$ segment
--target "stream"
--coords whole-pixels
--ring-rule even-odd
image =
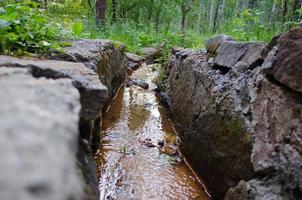
[[[123,200],[132,199],[174,199],[178,200],[191,199],[210,200],[203,185],[199,179],[187,164],[178,151],[172,155],[158,148],[158,141],[165,141],[165,146],[176,148],[177,138],[172,124],[169,119],[167,110],[159,104],[154,91],[156,86],[152,81],[158,76],[158,72],[153,69],[152,65],[144,65],[131,75],[130,79],[138,79],[146,81],[149,85],[149,89],[145,90],[137,86],[133,85],[122,87],[114,100],[104,115],[102,125],[102,137],[101,146],[97,154],[97,160],[99,173],[100,177],[99,181],[100,199],[119,199]]]

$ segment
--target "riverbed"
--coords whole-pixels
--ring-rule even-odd
[[[178,139],[166,109],[160,105],[154,91],[157,86],[153,83],[159,73],[154,69],[153,65],[144,65],[132,74],[130,78],[142,80],[149,84],[149,88],[147,90],[135,85],[129,85],[121,88],[115,99],[104,114],[102,124],[102,136],[101,146],[97,154],[97,159],[100,177],[99,181],[100,199],[183,199],[192,199],[209,200],[205,188],[200,180],[185,161],[180,152],[171,155],[152,145],[147,145],[143,142],[148,140],[148,144],[155,144],[156,147],[159,141],[164,141],[166,146],[175,148],[178,143]]]

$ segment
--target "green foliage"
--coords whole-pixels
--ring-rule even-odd
[[[75,36],[80,36],[80,34],[82,34],[84,30],[84,26],[83,23],[79,22],[77,22],[73,24],[72,27],[72,31]]]
[[[155,84],[159,87],[160,91],[167,91],[168,89],[168,77],[163,66],[164,65],[159,64],[155,64],[157,65],[154,65],[154,70],[156,70],[159,74],[159,75],[154,81]]]
[[[3,54],[15,55],[26,54],[37,54],[44,53],[53,48],[58,48],[61,46],[56,42],[56,38],[59,32],[56,24],[52,23],[47,16],[37,9],[37,4],[30,1],[25,1],[21,3],[7,3],[0,5],[0,26],[0,53]]]
[[[127,50],[139,54],[142,47],[153,46],[165,43],[164,55],[168,54],[173,46],[180,46],[188,48],[202,48],[205,40],[219,34],[226,34],[240,41],[254,40],[259,41],[268,41],[275,35],[285,31],[298,24],[302,14],[302,9],[291,0],[286,4],[280,0],[256,0],[255,7],[251,7],[247,1],[230,0],[226,1],[210,0],[195,1],[189,0],[130,0],[118,1],[114,8],[111,1],[107,1],[106,18],[101,26],[95,24],[95,0],[58,0],[42,1],[21,0],[17,1],[9,0],[0,0],[0,47],[0,53],[15,55],[27,53],[43,53],[53,48],[61,47],[56,40],[63,37],[72,38],[90,38],[109,39],[126,44]]]
[[[199,48],[203,45],[205,40],[204,36],[192,31],[188,31],[185,35],[181,33],[175,32],[170,31],[163,28],[157,31],[154,26],[142,25],[138,25],[133,21],[126,21],[124,22],[117,22],[113,24],[108,24],[101,28],[97,28],[93,21],[87,24],[84,35],[89,38],[95,39],[96,38],[106,39],[110,39],[114,41],[118,41],[126,44],[127,51],[133,52],[137,54],[141,54],[141,48],[149,46],[157,46],[163,43],[166,44],[164,53],[166,54],[170,53],[172,46],[180,46],[188,48]]]

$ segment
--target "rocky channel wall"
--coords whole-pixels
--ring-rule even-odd
[[[276,37],[267,45],[260,43],[239,43],[226,36],[220,36],[209,40],[206,45],[207,52],[195,52],[185,49],[174,49],[172,57],[166,67],[169,86],[167,93],[169,97],[170,107],[182,144],[182,149],[192,166],[202,177],[209,191],[214,199],[239,200],[281,200],[302,199],[302,193],[302,81],[302,27],[298,27],[286,33]]]
[[[96,175],[96,167],[94,159],[94,154],[99,145],[102,110],[106,102],[113,97],[124,80],[125,76],[124,59],[124,46],[116,45],[109,41],[97,40],[78,40],[72,42],[72,46],[66,48],[65,53],[59,53],[50,55],[48,60],[21,58],[6,56],[0,56],[0,110],[1,114],[0,121],[0,150],[1,154],[0,163],[0,187],[1,199],[54,199],[97,199],[98,181]]]

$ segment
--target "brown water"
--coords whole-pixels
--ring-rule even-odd
[[[104,116],[102,125],[103,135],[102,144],[98,154],[100,177],[99,187],[100,191],[100,199],[119,199],[123,200],[132,199],[172,199],[179,200],[192,199],[209,200],[201,183],[183,160],[178,157],[168,155],[162,152],[157,148],[150,148],[141,144],[138,139],[142,140],[149,138],[155,143],[159,140],[164,140],[170,143],[175,143],[177,138],[172,125],[170,122],[165,109],[159,105],[154,93],[152,90],[156,87],[151,81],[158,75],[150,66],[145,66],[134,72],[131,78],[138,78],[149,82],[149,90],[144,90],[136,86],[131,86],[127,88],[122,88]]]

